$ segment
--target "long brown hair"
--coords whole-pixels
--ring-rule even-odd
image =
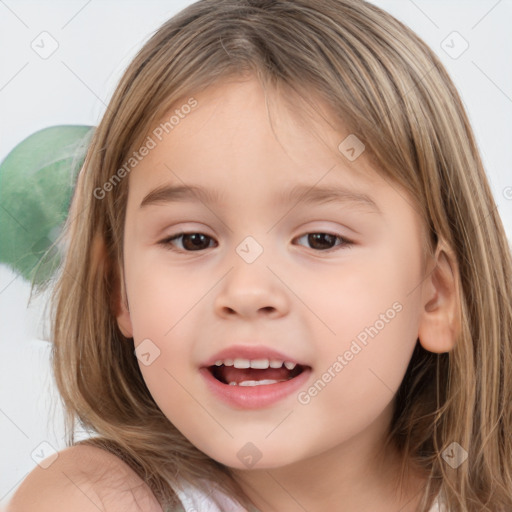
[[[384,175],[408,191],[425,219],[431,250],[442,240],[455,253],[460,277],[461,333],[454,350],[440,355],[425,351],[418,343],[397,396],[389,442],[399,447],[404,467],[414,462],[430,475],[420,506],[424,512],[440,490],[450,512],[512,510],[512,268],[509,248],[465,111],[456,89],[437,57],[413,32],[386,12],[362,0],[201,0],[166,22],[146,43],[126,70],[92,139],[77,184],[65,232],[66,254],[54,290],[52,325],[53,363],[57,383],[67,411],[69,443],[76,442],[72,431],[77,422],[96,434],[91,442],[115,453],[141,474],[162,504],[174,502],[170,483],[179,477],[197,485],[209,479],[246,506],[250,503],[225,467],[199,451],[171,424],[152,399],[139,370],[132,343],[123,336],[116,323],[115,308],[122,270],[123,230],[129,179],[120,179],[104,194],[97,193],[124,165],[134,148],[139,147],[157,120],[174,105],[225,77],[255,72],[268,89],[284,86],[306,100],[313,96],[324,101],[333,117],[365,143],[366,151]],[[455,470],[441,458],[444,448],[455,441],[468,452],[468,459]]]

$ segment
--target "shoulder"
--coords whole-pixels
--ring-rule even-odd
[[[72,510],[76,512],[96,512],[100,510],[106,512],[162,512],[162,508],[147,485],[129,466],[116,456],[99,448],[85,445],[77,445],[61,451],[55,461],[45,469],[39,466],[29,474],[16,491],[7,506],[6,512],[55,512]]]

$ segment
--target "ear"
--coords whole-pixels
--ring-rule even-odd
[[[124,276],[122,270],[118,273],[122,274],[116,279],[116,294],[115,305],[116,317],[119,329],[126,338],[133,338],[133,329],[127,299],[124,282]]]
[[[460,310],[458,266],[454,252],[442,241],[439,241],[433,261],[432,269],[423,284],[422,291],[422,308],[418,335],[421,345],[428,351],[436,353],[443,353],[451,351],[456,344],[460,331]]]

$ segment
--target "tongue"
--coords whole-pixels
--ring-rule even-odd
[[[257,369],[250,368],[246,369],[239,369],[232,366],[220,366],[215,369],[214,374],[222,381],[226,383],[234,382],[239,383],[245,381],[252,380],[256,381],[269,379],[278,381],[291,379],[292,375],[292,372],[284,367],[279,368]]]

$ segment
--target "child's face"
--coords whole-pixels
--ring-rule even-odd
[[[379,176],[361,156],[351,164],[336,148],[347,135],[322,124],[302,124],[277,100],[271,107],[274,132],[270,125],[263,91],[257,80],[224,83],[194,96],[198,106],[180,110],[180,121],[161,141],[152,133],[156,145],[130,173],[124,247],[125,282],[129,309],[117,317],[123,332],[139,346],[140,367],[150,392],[165,415],[193,444],[217,461],[235,468],[249,468],[258,458],[257,467],[276,467],[300,461],[358,440],[376,447],[389,427],[393,397],[401,382],[418,337],[423,269],[421,222],[405,193]],[[221,384],[203,367],[220,359],[248,358],[239,347],[260,350],[248,359],[282,359],[302,363],[304,372],[285,383],[254,386]],[[143,200],[158,186],[197,186],[219,196],[218,202],[193,195],[170,200],[170,194],[160,194],[158,201]],[[331,201],[287,200],[287,193],[298,185],[309,193],[319,187],[347,192]],[[230,370],[230,380],[278,380],[289,377],[287,370],[253,370],[250,379],[246,370]],[[166,241],[182,231],[199,234]],[[217,354],[235,346],[235,353],[224,357]],[[267,352],[271,349],[284,355],[280,358]]]

